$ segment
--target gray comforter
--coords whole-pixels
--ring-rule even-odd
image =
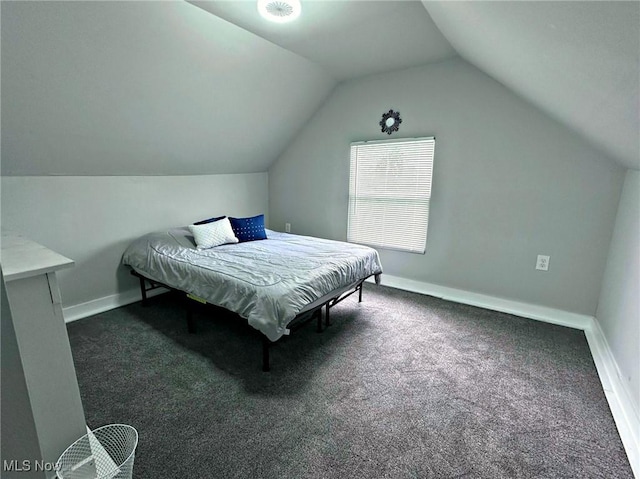
[[[349,243],[275,232],[267,229],[267,240],[224,245],[204,250],[197,250],[188,228],[177,228],[168,231],[148,234],[134,241],[123,254],[123,262],[145,277],[197,296],[209,302],[237,313],[273,341],[288,333],[287,326],[291,320],[325,295],[375,274],[378,283],[382,268],[377,251],[368,247]]]

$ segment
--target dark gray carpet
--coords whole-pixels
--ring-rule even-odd
[[[583,332],[388,288],[366,285],[362,304],[353,295],[332,310],[333,325],[320,335],[312,323],[272,347],[272,373],[260,372],[260,338],[241,319],[207,310],[196,315],[200,332],[189,336],[181,303],[172,295],[157,297],[147,309],[138,303],[68,325],[87,421],[90,427],[119,422],[134,425],[141,435],[134,468],[134,478],[633,478],[632,473],[609,409]]]

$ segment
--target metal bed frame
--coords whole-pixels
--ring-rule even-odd
[[[331,326],[330,309],[348,297],[357,292],[358,294],[358,302],[362,302],[362,289],[364,281],[374,275],[370,275],[354,283],[345,290],[342,290],[334,296],[332,292],[322,297],[330,299],[321,302],[310,309],[299,314],[289,323],[288,328],[291,332],[295,331],[305,325],[312,319],[317,318],[317,332],[323,332],[322,319],[322,309],[325,308],[325,324],[324,328]],[[177,289],[162,283],[148,278],[134,270],[131,270],[131,274],[139,279],[143,307],[147,307],[149,304],[148,292],[160,288],[165,288],[185,295],[187,315],[187,326],[189,333],[194,334],[197,332],[196,324],[193,315],[193,304],[199,301],[190,298],[188,293]],[[262,337],[262,369],[265,373],[270,371],[270,345],[276,342],[270,341],[264,334],[260,333]]]

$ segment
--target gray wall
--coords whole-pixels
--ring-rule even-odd
[[[640,370],[639,366],[640,350],[640,171],[628,169],[619,206],[597,311],[597,318],[620,370],[622,380],[626,385],[634,403],[637,417],[640,417]]]
[[[190,224],[201,219],[219,215],[244,216],[268,213],[267,173],[229,175],[135,177],[1,177],[1,228],[16,231],[76,261],[75,267],[58,273],[64,307],[116,294],[137,288],[137,282],[120,263],[122,253],[131,240],[143,234],[160,229]]]
[[[273,229],[283,229],[285,221],[292,223],[292,232],[342,240],[346,239],[350,141],[389,138],[377,127],[382,113],[392,108],[400,111],[403,123],[393,138],[436,135],[432,204],[426,255],[418,255],[380,250],[386,274],[590,315],[594,315],[625,171],[581,139],[581,138],[463,60],[455,59],[423,67],[371,76],[341,84],[269,171],[270,224]],[[541,272],[534,269],[537,254],[551,255],[549,272]]]

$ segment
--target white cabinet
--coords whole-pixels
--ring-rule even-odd
[[[3,232],[0,259],[11,314],[2,321],[12,321],[22,370],[28,403],[3,404],[3,441],[25,441],[17,429],[21,421],[35,425],[35,433],[41,457],[27,458],[3,458],[3,460],[16,459],[54,463],[67,446],[86,433],[86,424],[65,323],[63,317],[60,294],[55,271],[73,266],[73,261],[21,236]],[[20,374],[15,371],[5,371],[3,366],[3,384],[7,374]],[[6,406],[14,406],[16,411],[4,410]],[[47,472],[45,477],[55,477],[55,473]]]

